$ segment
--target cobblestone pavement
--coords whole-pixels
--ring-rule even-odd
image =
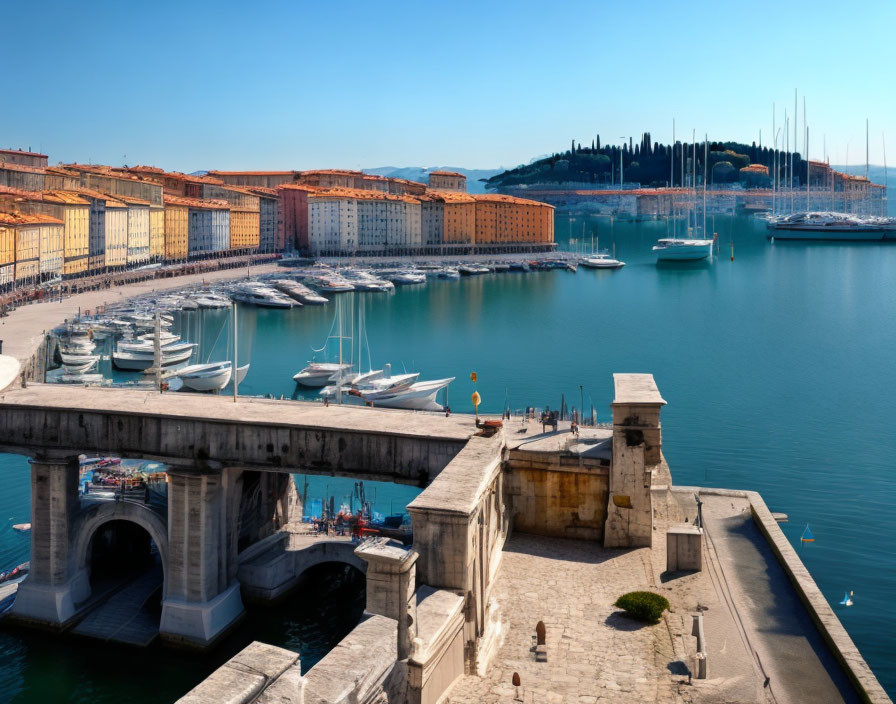
[[[458,680],[448,697],[449,702],[490,703],[514,701],[513,672],[520,673],[520,700],[531,704],[621,702],[689,702],[689,692],[670,671],[669,665],[676,660],[671,637],[665,620],[656,625],[643,625],[620,616],[613,603],[623,592],[651,588],[653,580],[649,549],[609,550],[588,542],[516,534],[507,542],[493,596],[498,602],[505,631],[504,639],[485,678],[469,675]],[[546,624],[547,662],[536,662],[532,649],[536,624],[540,620]]]

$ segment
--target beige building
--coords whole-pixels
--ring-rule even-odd
[[[12,163],[4,163],[0,162],[0,186],[33,192],[45,190],[46,184],[46,175],[44,169],[30,166]]]
[[[436,170],[429,173],[429,187],[433,189],[460,192],[466,192],[467,188],[465,175],[457,172]]]
[[[123,268],[128,265],[128,238],[129,208],[125,203],[119,200],[109,198],[105,203],[104,229],[105,233],[105,248],[104,255],[106,267],[116,269]]]
[[[308,194],[309,246],[312,255],[322,255],[356,251],[358,244],[358,230],[357,207],[358,200],[345,193],[331,192],[314,192]]]
[[[0,149],[0,164],[14,164],[28,166],[40,169],[45,168],[48,164],[48,156],[40,153],[22,150]]]

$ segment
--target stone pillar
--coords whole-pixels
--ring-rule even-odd
[[[31,461],[31,564],[28,577],[20,584],[12,611],[14,618],[52,625],[63,625],[75,615],[75,605],[89,596],[89,581],[86,573],[74,574],[75,558],[72,554],[75,523],[80,506],[78,491],[79,465],[76,457],[38,458]]]
[[[418,558],[418,553],[394,541],[382,539],[364,541],[354,552],[357,556],[367,562],[366,581],[366,611],[372,614],[381,615],[398,621],[398,659],[403,660],[409,657],[413,640],[416,636],[416,571],[415,564]]]
[[[236,567],[235,526],[230,525],[232,516],[228,494],[232,482],[228,481],[233,470],[182,468],[168,468],[168,512],[169,558],[168,590],[163,603],[160,631],[164,638],[197,647],[208,647],[236,623],[243,613],[239,584],[235,579]]]
[[[609,497],[604,536],[604,547],[648,547],[652,545],[653,529],[653,514],[651,488],[653,470],[662,463],[660,411],[665,402],[660,395],[652,375],[648,374],[614,374],[615,398],[612,405],[613,419],[613,451],[609,479]]]

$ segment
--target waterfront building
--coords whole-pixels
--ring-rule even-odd
[[[165,219],[164,206],[150,204],[149,209],[149,257],[152,262],[161,262],[165,255]]]
[[[434,189],[459,192],[467,192],[465,175],[457,172],[436,170],[430,172],[428,180],[429,188]]]
[[[32,167],[40,169],[45,168],[48,164],[48,156],[40,153],[22,150],[4,149],[0,149],[0,164],[14,164]]]
[[[553,207],[539,202],[497,194],[475,195],[476,244],[549,243],[554,241],[553,222]]]
[[[108,267],[122,267],[126,265],[127,238],[127,208],[126,204],[103,193],[91,189],[79,188],[75,194],[88,202],[88,245],[87,272],[96,273],[104,270]]]
[[[164,194],[164,257],[167,262],[185,261],[188,256],[189,210],[187,201],[178,197]]]
[[[16,237],[15,224],[15,219],[12,214],[0,212],[0,287],[5,288],[9,287],[12,283],[14,279],[15,265],[15,241]]]
[[[339,188],[378,191],[395,195],[423,195],[426,191],[426,186],[420,183],[398,178],[392,178],[371,174],[366,174],[360,171],[333,169],[299,171],[295,175],[296,183],[321,188]]]
[[[258,247],[261,252],[268,252],[281,251],[284,247],[284,236],[283,221],[280,197],[277,189],[257,186],[251,186],[246,188],[259,197],[259,243]]]
[[[310,250],[309,235],[309,223],[308,194],[318,190],[317,188],[299,184],[291,183],[282,185],[276,188],[279,195],[285,248],[306,252]]]
[[[474,244],[476,235],[476,200],[474,196],[464,193],[445,191],[429,191],[429,195],[442,205],[442,244]]]
[[[66,276],[82,275],[87,270],[89,218],[89,202],[74,193],[63,191],[54,191],[34,192],[0,187],[0,207],[14,213],[46,215],[64,222],[63,243],[63,263],[62,274]]]
[[[760,164],[751,164],[739,170],[739,180],[749,188],[766,187],[771,185],[768,166]]]
[[[226,201],[191,199],[181,199],[188,202],[188,257],[197,258],[226,252],[230,248],[231,234],[231,207]]]
[[[43,279],[48,279],[62,274],[63,256],[64,222],[57,218],[42,214],[30,214],[21,216],[27,220],[25,230],[36,231],[38,243],[39,275]],[[26,237],[30,237],[30,234],[22,233]]]
[[[35,192],[44,190],[46,186],[46,176],[44,169],[22,164],[0,162],[0,186],[22,190]]]
[[[438,246],[443,243],[444,233],[444,201],[430,193],[416,197],[421,206],[421,241],[424,246]]]
[[[386,194],[367,191],[356,191],[350,196],[356,199],[357,217],[357,251],[366,253],[387,251],[392,252],[399,252],[417,249],[421,246],[421,203],[418,199],[408,196]]]
[[[53,224],[44,222],[47,216],[19,214],[6,214],[2,216],[8,220],[8,224],[14,229],[14,251],[15,257],[14,280],[17,285],[28,283],[34,283],[39,280],[40,270],[41,224]],[[61,221],[57,221],[61,228]]]
[[[229,226],[229,249],[239,251],[254,249],[258,249],[260,241],[260,209],[259,196],[246,189],[235,186],[225,186],[214,183],[202,182],[200,189],[201,198],[226,201],[230,205]]]
[[[163,207],[163,188],[159,183],[126,169],[116,169],[106,166],[75,164],[67,164],[62,167],[67,171],[79,173],[80,186],[106,193],[120,199],[127,197],[145,201],[151,206]]]
[[[297,172],[293,171],[208,171],[208,176],[219,180],[225,184],[249,187],[272,188],[294,182]]]
[[[47,190],[58,190],[75,191],[81,188],[81,180],[80,173],[64,167],[56,166],[52,166],[45,169],[45,181]]]
[[[356,251],[358,243],[357,199],[350,195],[351,191],[331,189],[326,191],[308,193],[309,244],[308,249],[313,256]]]
[[[127,207],[126,266],[138,266],[148,263],[150,258],[150,219],[149,214],[150,202],[130,196],[117,196]]]

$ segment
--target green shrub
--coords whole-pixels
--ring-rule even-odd
[[[654,593],[643,591],[629,592],[622,596],[615,602],[615,606],[624,609],[631,618],[650,623],[658,622],[664,610],[668,609],[670,605],[668,600],[664,597]]]

